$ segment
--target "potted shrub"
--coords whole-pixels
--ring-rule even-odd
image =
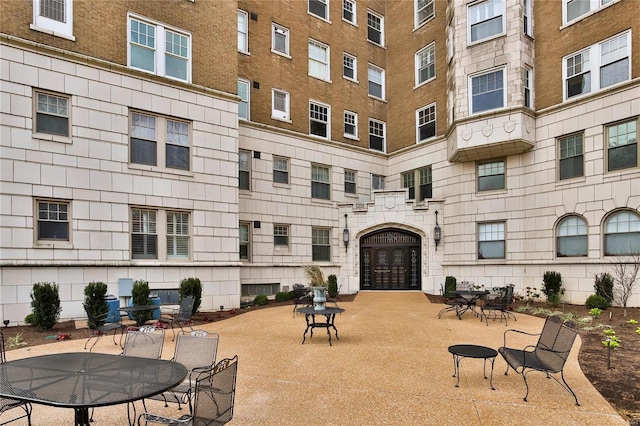
[[[338,293],[338,289],[337,278],[335,274],[332,274],[328,276],[328,293],[330,298],[334,298],[336,297]]]
[[[106,301],[107,285],[102,282],[90,282],[84,289],[84,303],[91,311],[96,318],[97,326],[102,326],[105,322],[104,320],[108,311],[108,306]]]
[[[202,290],[202,286],[201,281],[197,278],[190,277],[182,280],[180,284],[179,291],[180,299],[187,296],[194,296],[194,302],[192,310],[192,315],[197,312],[201,304]]]

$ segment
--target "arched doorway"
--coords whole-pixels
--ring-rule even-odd
[[[421,272],[420,267],[421,263],[420,236],[408,231],[388,228],[373,232],[364,236],[360,240],[360,252],[361,256],[360,267],[360,290],[415,290],[421,288]]]

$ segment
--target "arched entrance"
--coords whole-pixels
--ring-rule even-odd
[[[420,267],[421,263],[420,236],[408,231],[388,228],[373,232],[364,236],[360,240],[360,252],[361,256],[360,267],[360,290],[415,290],[421,288],[421,272]]]

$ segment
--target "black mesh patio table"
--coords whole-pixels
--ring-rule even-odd
[[[344,312],[344,308],[328,307],[322,310],[317,310],[312,306],[308,307],[300,308],[296,311],[305,315],[306,327],[305,331],[304,331],[302,344],[304,344],[306,339],[306,334],[310,329],[310,338],[313,338],[313,328],[326,328],[328,336],[329,344],[332,347],[330,328],[334,328],[336,339],[340,340],[334,323],[336,314]],[[317,321],[316,316],[325,316],[325,322]]]
[[[492,378],[495,360],[498,353],[496,350],[487,347],[469,344],[457,345],[449,346],[448,351],[453,354],[454,366],[454,372],[453,377],[457,377],[457,382],[456,387],[459,387],[460,378],[459,361],[463,358],[471,358],[484,359],[483,372],[484,379],[487,379],[486,374],[486,361],[488,358],[491,362],[491,366],[490,385],[492,390],[495,390],[492,383]]]
[[[172,361],[86,352],[62,353],[13,360],[0,365],[0,396],[33,403],[65,408],[73,408],[75,412],[75,425],[89,426],[89,408],[127,403],[146,398],[167,391],[183,381],[187,374],[187,368],[181,364]]]

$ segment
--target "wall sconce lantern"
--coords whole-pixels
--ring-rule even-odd
[[[437,210],[433,213],[435,213],[436,219],[436,224],[434,228],[434,234],[433,236],[436,248],[435,249],[437,252],[437,247],[439,244],[441,240],[441,228],[438,223],[438,212]]]
[[[347,220],[348,216],[345,212],[344,216],[345,218],[345,227],[343,231],[343,241],[345,248],[346,253],[348,251],[348,247],[350,236],[350,232],[347,225]]]

